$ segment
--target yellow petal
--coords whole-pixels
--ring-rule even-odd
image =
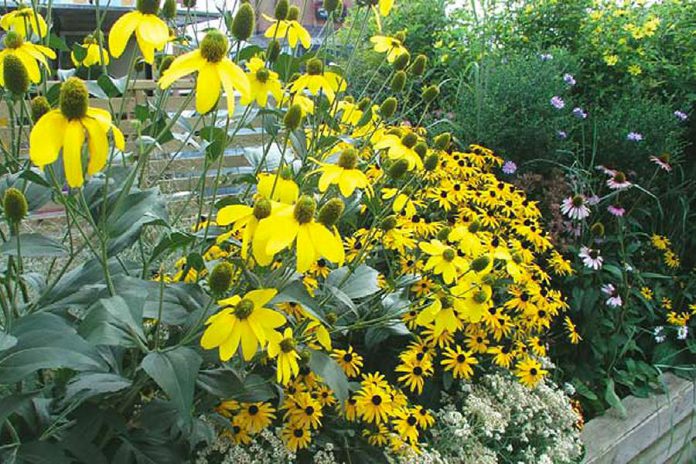
[[[297,235],[299,227],[299,224],[293,216],[283,217],[273,215],[261,221],[257,230],[257,235],[261,240],[266,242],[265,253],[273,255],[290,246]]]
[[[85,138],[84,129],[79,120],[71,120],[66,126],[63,147],[63,159],[66,179],[70,187],[74,188],[78,188],[82,186],[84,182],[81,157],[83,144]]]
[[[207,63],[200,68],[197,80],[196,89],[196,111],[201,114],[206,114],[214,107],[219,97],[220,93],[221,84],[215,64]]]
[[[120,57],[125,49],[130,37],[133,33],[138,25],[143,15],[138,11],[133,11],[123,15],[115,22],[110,31],[108,37],[109,48],[111,55],[116,58]]]
[[[226,361],[230,359],[237,351],[240,343],[241,337],[241,329],[240,324],[235,324],[232,328],[230,336],[220,345],[219,354],[221,360]]]
[[[153,64],[154,60],[155,46],[151,43],[143,39],[142,36],[136,33],[136,37],[139,48],[143,56],[143,60],[149,64]]]
[[[160,78],[158,83],[161,88],[166,88],[179,79],[198,70],[205,61],[201,58],[199,50],[194,50],[176,58]]]
[[[162,49],[169,39],[169,30],[165,22],[153,14],[144,14],[136,30],[136,34],[140,40],[144,41],[152,45],[153,48],[158,49]]]
[[[286,317],[282,314],[276,311],[266,308],[259,308],[254,313],[261,322],[261,325],[266,328],[276,328],[281,326],[287,322]]]
[[[102,128],[100,124],[95,120],[83,117],[82,122],[88,133],[88,140],[89,160],[87,168],[87,174],[92,175],[100,171],[106,164],[108,149],[109,148],[106,133]]]
[[[231,330],[234,326],[237,320],[228,313],[230,312],[226,312],[219,315],[212,324],[207,327],[200,341],[201,346],[206,349],[211,349],[221,345],[231,334]]]
[[[125,139],[123,134],[119,128],[114,125],[110,125],[113,135],[115,147],[122,151],[125,151]]]
[[[218,213],[216,220],[217,224],[221,226],[226,226],[235,222],[246,216],[252,214],[253,210],[251,207],[244,205],[229,205],[222,208]]]
[[[257,350],[258,345],[258,341],[251,328],[247,331],[243,331],[242,334],[241,339],[243,356],[246,361],[248,361],[252,359]]]
[[[223,73],[231,78],[233,86],[239,91],[242,96],[248,96],[251,92],[251,88],[248,77],[239,66],[234,63],[228,58],[224,58],[219,64],[219,68],[221,68],[221,73]]]
[[[244,298],[249,299],[254,302],[256,308],[260,308],[266,305],[270,301],[274,298],[277,293],[277,289],[257,289],[259,290],[254,290],[247,293]]]
[[[41,167],[55,162],[58,157],[61,148],[63,144],[63,135],[68,122],[64,115],[57,109],[49,112],[40,118],[32,130],[30,136],[30,159],[36,166]]]
[[[297,273],[305,273],[310,268],[313,263],[317,261],[319,257],[315,246],[318,244],[313,243],[310,233],[311,224],[306,224],[299,227],[297,235]]]
[[[341,241],[336,239],[336,236],[329,231],[325,226],[317,223],[312,223],[309,230],[311,239],[315,247],[321,255],[330,261],[336,263],[342,260],[343,249]]]
[[[31,55],[20,49],[17,49],[14,54],[20,60],[27,70],[28,76],[31,82],[36,83],[41,82],[41,73],[38,65],[36,60]]]

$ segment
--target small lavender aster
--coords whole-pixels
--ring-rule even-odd
[[[630,132],[629,134],[628,132],[626,139],[629,141],[635,142],[639,142],[643,140],[643,135],[639,133],[635,132]]]
[[[682,122],[687,120],[688,119],[688,115],[681,111],[677,110],[673,112],[674,116]]]
[[[515,162],[510,160],[506,160],[502,167],[502,172],[508,175],[512,175],[516,172],[518,167],[517,166]]]
[[[562,98],[558,96],[553,96],[550,101],[551,105],[555,107],[557,109],[562,109],[565,107],[565,103],[563,99]]]
[[[574,77],[575,76],[570,75],[572,74],[566,73],[563,77],[564,82],[570,86],[572,86],[576,85],[576,81]]]
[[[565,140],[567,137],[568,136],[566,132],[561,130],[562,131],[557,131],[557,137],[562,140]]]
[[[573,116],[574,116],[579,119],[586,119],[588,115],[583,109],[579,107],[575,107],[572,111]]]

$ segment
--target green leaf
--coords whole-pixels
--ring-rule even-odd
[[[361,265],[351,273],[349,268],[345,266],[337,269],[331,272],[326,281],[330,285],[340,290],[352,299],[362,298],[374,294],[380,290],[378,283],[378,272],[374,269],[365,265]]]
[[[131,193],[113,209],[109,212],[106,230],[109,237],[109,245],[108,250],[110,257],[135,243],[144,225],[161,221],[167,222],[168,216],[164,198],[157,189],[151,189]]]
[[[612,378],[608,378],[605,390],[605,394],[604,397],[606,402],[618,412],[623,419],[627,416],[627,412],[625,408],[620,399],[616,393],[614,380]]]
[[[37,394],[33,392],[29,392],[25,393],[19,393],[11,394],[0,399],[0,424],[4,424],[5,420],[12,414],[30,404],[32,399]]]
[[[54,33],[51,32],[49,37],[48,46],[53,49],[67,52],[71,50],[67,45],[65,41]]]
[[[79,333],[94,345],[109,345],[131,347],[138,347],[146,344],[146,339],[142,328],[143,308],[147,295],[147,290],[140,288],[134,288],[128,292],[113,296],[114,297],[99,299],[88,312],[79,328]]]
[[[322,352],[310,349],[311,355],[309,362],[309,366],[312,371],[321,377],[332,390],[338,399],[343,402],[348,398],[349,386],[346,375],[336,361],[326,354]]]
[[[1,332],[0,333],[0,351],[3,351],[9,349],[13,347],[17,344],[17,338],[7,333]]]
[[[79,336],[76,331],[61,318],[51,313],[35,313],[19,319],[12,328],[11,335],[17,338],[17,344],[13,347],[0,353],[0,384],[12,384],[40,369],[68,368],[78,371],[99,371],[107,369],[96,349]]]
[[[23,257],[54,257],[66,255],[68,251],[62,244],[50,238],[37,233],[28,233],[13,237],[7,242],[3,243],[0,247],[0,254],[6,255],[17,256],[17,239],[21,247],[21,253]]]
[[[84,399],[98,395],[108,393],[113,393],[127,388],[131,385],[131,381],[113,373],[88,372],[79,374],[70,380],[66,387],[65,400],[68,401],[77,395]]]
[[[92,80],[87,80],[89,81],[85,81],[86,86],[89,94],[94,97],[101,99],[108,99],[109,97],[107,93],[101,88],[97,82]]]
[[[117,79],[111,77],[105,74],[103,74],[98,77],[97,82],[98,86],[105,94],[108,98],[112,98],[122,96],[126,89],[127,76]]]
[[[227,135],[224,129],[212,126],[208,126],[201,129],[200,134],[201,138],[208,142],[207,146],[205,147],[206,155],[210,161],[215,161],[222,155],[226,147],[227,141]]]
[[[154,261],[162,255],[187,246],[195,241],[196,237],[194,235],[184,232],[178,231],[174,231],[165,235],[154,248],[150,257],[150,261]]]
[[[193,349],[183,346],[167,352],[151,352],[144,358],[141,365],[144,370],[165,392],[176,406],[181,416],[186,423],[190,423],[192,415],[191,409],[193,400],[193,395],[199,368],[202,362],[201,358]]]
[[[87,54],[87,48],[78,43],[74,43],[72,47],[72,52],[74,55],[76,61],[81,63],[86,58]]]
[[[591,401],[596,401],[598,398],[596,394],[580,380],[578,378],[574,378],[571,382],[577,393]]]

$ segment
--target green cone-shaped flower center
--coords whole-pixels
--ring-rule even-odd
[[[443,251],[442,256],[444,260],[448,262],[452,262],[455,258],[456,254],[455,250],[449,247]]]
[[[255,204],[253,209],[253,213],[257,220],[261,220],[271,215],[271,207],[272,209],[271,203],[268,199],[262,198],[257,200]]]
[[[291,338],[284,338],[280,343],[280,348],[282,352],[287,353],[293,351],[296,345],[294,340]]]
[[[577,195],[572,198],[572,205],[577,208],[582,206],[584,203],[584,199],[581,195]]]
[[[200,47],[202,57],[207,61],[212,63],[216,63],[222,60],[226,55],[228,47],[228,41],[225,35],[217,30],[208,32],[202,41]]]
[[[305,224],[310,222],[313,218],[316,208],[316,202],[310,197],[304,194],[298,201],[295,207],[294,212],[295,219],[301,224]]]
[[[452,308],[454,304],[454,298],[451,296],[445,296],[440,298],[440,302],[443,309],[445,309]]]
[[[339,157],[338,164],[341,168],[350,170],[355,168],[357,164],[358,159],[356,151],[352,148],[347,148],[341,152]]]
[[[403,145],[409,148],[411,148],[415,146],[418,140],[416,135],[413,133],[408,133],[402,137],[401,141]]]
[[[87,87],[81,79],[75,77],[71,77],[62,84],[60,91],[60,107],[62,114],[69,120],[80,119],[86,116],[88,106],[88,99],[89,97]]]
[[[24,40],[20,35],[13,31],[9,31],[5,36],[4,41],[6,48],[15,49],[20,47],[24,44]]]
[[[236,307],[234,313],[237,319],[242,320],[246,319],[250,316],[254,309],[254,304],[252,300],[246,299],[242,299]]]
[[[321,60],[316,58],[311,58],[307,63],[307,74],[312,75],[321,75],[323,72],[323,64]]]
[[[474,295],[474,299],[477,303],[481,304],[485,303],[488,299],[488,295],[483,290],[479,291]]]
[[[137,0],[136,6],[137,10],[144,14],[156,14],[159,10],[160,4],[160,0]]]
[[[256,72],[255,76],[258,81],[262,83],[266,83],[268,80],[270,76],[269,71],[265,68],[261,68]]]

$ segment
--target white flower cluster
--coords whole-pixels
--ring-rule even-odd
[[[209,445],[198,453],[195,463],[200,464],[216,463],[225,464],[277,464],[294,462],[295,455],[286,448],[278,436],[266,428],[247,445],[236,445],[226,434],[221,434]],[[322,464],[332,464],[331,461],[318,461]]]
[[[402,460],[404,464],[412,462],[461,464],[468,463],[494,464],[500,462],[559,464],[577,462],[581,455],[582,447],[577,426],[578,418],[563,390],[547,380],[533,389],[526,388],[505,372],[484,376],[481,381],[467,389],[468,391],[446,398],[447,404],[436,415],[437,421],[431,446],[416,461]]]

